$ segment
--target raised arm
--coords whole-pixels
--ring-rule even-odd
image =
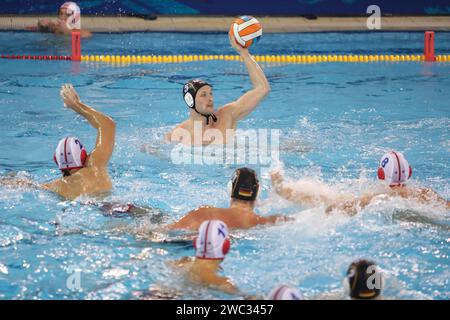
[[[93,127],[97,129],[97,136],[96,145],[89,157],[88,166],[101,167],[106,166],[113,152],[115,140],[115,122],[108,116],[82,103],[77,93],[71,84],[65,84],[61,90],[61,96],[65,105],[81,115],[88,120],[88,121]]]
[[[250,54],[248,50],[238,45],[233,37],[229,35],[230,42],[232,46],[242,58],[248,71],[253,87],[251,90],[247,92],[237,100],[224,106],[227,111],[230,110],[233,120],[237,121],[245,117],[255,109],[256,107],[270,91],[270,86],[262,70]]]

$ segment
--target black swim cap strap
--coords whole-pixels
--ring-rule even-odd
[[[206,125],[210,124],[209,123],[209,119],[211,118],[214,122],[217,122],[218,119],[216,115],[212,114],[205,114],[201,113],[198,111],[197,111],[195,107],[191,109],[195,110],[194,111],[206,118]]]
[[[214,122],[218,121],[217,120],[217,118],[215,114],[210,114],[210,115]]]

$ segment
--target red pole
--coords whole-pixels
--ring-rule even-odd
[[[424,51],[425,61],[431,61],[431,62],[435,61],[434,48],[434,32],[432,31],[426,31],[425,34]]]
[[[72,31],[72,53],[71,60],[76,61],[81,61],[81,36],[80,31]]]

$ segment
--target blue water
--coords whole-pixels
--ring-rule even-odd
[[[261,214],[287,214],[295,219],[289,223],[233,232],[232,250],[223,263],[223,274],[231,277],[240,289],[249,294],[265,294],[282,282],[296,287],[309,299],[328,292],[342,292],[342,279],[348,266],[354,259],[363,257],[375,260],[386,273],[384,294],[389,297],[417,299],[450,299],[449,273],[450,211],[435,205],[420,205],[413,201],[394,199],[379,202],[350,217],[339,214],[326,216],[323,208],[304,208],[280,199],[271,188],[268,173],[272,167],[281,166],[291,181],[302,178],[319,188],[321,183],[329,183],[334,191],[359,194],[376,186],[376,166],[384,151],[391,149],[403,151],[413,168],[412,185],[432,188],[448,199],[450,195],[449,180],[450,64],[401,63],[262,65],[273,90],[260,106],[238,126],[245,132],[262,128],[281,130],[279,163],[250,165],[260,174],[263,188],[257,210]],[[42,182],[58,178],[59,173],[52,160],[57,141],[65,135],[77,135],[90,150],[95,142],[95,130],[60,103],[59,88],[63,83],[74,83],[83,101],[114,117],[117,123],[116,147],[109,166],[115,189],[106,200],[134,203],[157,208],[164,212],[163,222],[173,221],[200,205],[228,206],[226,186],[237,165],[174,165],[168,155],[172,150],[160,140],[168,130],[188,116],[181,94],[182,85],[188,78],[201,77],[214,84],[216,107],[238,98],[250,85],[245,69],[239,62],[213,61],[177,64],[115,66],[103,64],[35,61],[0,60],[0,175],[17,172],[20,177]],[[156,243],[158,239],[172,236],[153,232],[157,227],[150,216],[134,218],[106,218],[97,207],[66,201],[51,193],[31,189],[0,186],[0,299],[131,299],[134,292],[154,286],[177,292],[179,298],[231,298],[216,291],[186,285],[167,262],[193,253],[190,242]],[[423,33],[322,33],[265,35],[252,52],[256,54],[299,53],[421,53]],[[84,54],[135,54],[232,53],[225,34],[131,33],[125,34],[98,35],[83,43]],[[0,54],[68,54],[70,42],[54,36],[29,33],[0,32]],[[450,33],[437,33],[436,51],[450,53]],[[81,291],[73,291],[66,285],[73,268],[79,269]],[[145,151],[150,144],[159,155]]]

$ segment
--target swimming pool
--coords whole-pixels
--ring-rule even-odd
[[[0,174],[20,171],[19,175],[43,182],[57,178],[59,173],[52,160],[57,141],[66,134],[77,135],[91,150],[95,141],[93,128],[62,106],[58,88],[67,81],[73,83],[84,102],[112,116],[117,122],[116,148],[109,167],[115,188],[108,200],[134,203],[158,208],[165,212],[164,221],[173,221],[199,205],[227,206],[229,201],[226,185],[237,165],[174,165],[165,154],[171,150],[160,141],[167,130],[188,116],[181,96],[182,83],[194,77],[204,78],[214,84],[216,107],[233,100],[249,87],[248,76],[240,62],[212,61],[173,64],[114,66],[105,64],[0,60]],[[404,152],[413,168],[412,184],[431,187],[447,199],[450,195],[449,182],[450,64],[404,62],[400,63],[264,65],[272,90],[270,95],[239,127],[244,130],[258,128],[281,129],[280,158],[288,177],[305,178],[317,185],[324,181],[343,192],[360,193],[376,185],[376,165],[384,151],[392,148]],[[241,290],[250,294],[265,294],[280,283],[295,285],[308,298],[331,291],[340,291],[346,269],[354,259],[362,257],[374,259],[387,272],[385,296],[418,299],[450,299],[449,269],[450,215],[445,209],[397,199],[374,204],[353,217],[338,215],[326,216],[322,208],[302,208],[280,199],[270,187],[269,166],[256,165],[263,187],[257,211],[261,214],[288,214],[295,218],[294,222],[233,232],[232,250],[223,263],[224,274],[230,276]],[[178,298],[234,298],[218,292],[185,285],[166,262],[194,253],[189,242],[156,243],[165,234],[151,233],[155,223],[150,217],[130,218],[106,218],[96,207],[65,201],[50,193],[27,189],[15,190],[0,185],[0,299],[132,299],[134,291],[144,290],[153,285],[180,291]],[[320,33],[316,34],[267,34],[253,50],[254,54],[301,53],[421,53],[423,33]],[[232,53],[225,34],[130,33],[97,35],[83,43],[84,54],[135,54]],[[50,35],[19,32],[0,32],[1,54],[68,54],[70,41]],[[450,53],[450,33],[437,33],[435,50]],[[66,280],[79,269],[81,291],[71,291]],[[159,157],[142,151],[142,146],[149,144],[161,151]]]

